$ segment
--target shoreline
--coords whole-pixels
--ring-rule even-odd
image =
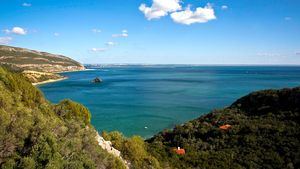
[[[57,74],[65,73],[76,72],[87,71],[91,69],[86,69],[86,68],[82,70],[76,70],[70,71],[72,70],[68,71],[57,72],[53,72]]]
[[[56,79],[50,79],[45,81],[34,83],[32,83],[32,85],[37,86],[43,84],[51,83],[60,81],[68,79],[68,77],[64,76],[62,78]],[[82,70],[76,70],[70,71],[56,72],[53,74],[58,74],[72,72],[86,71],[88,69],[84,69]]]
[[[32,85],[37,86],[43,84],[56,82],[68,79],[68,77],[61,77],[63,78],[55,79],[50,79],[45,81],[34,83],[32,83]]]

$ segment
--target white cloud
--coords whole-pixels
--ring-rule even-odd
[[[3,30],[5,33],[10,34],[11,33],[19,35],[26,35],[27,33],[28,32],[24,29],[20,27],[13,27],[12,30],[7,29]]]
[[[107,50],[106,48],[92,48],[91,51],[94,52],[103,52]]]
[[[55,31],[54,36],[58,37],[56,36],[60,36],[60,34],[56,32]]]
[[[11,42],[12,41],[12,37],[0,37],[0,44],[7,44]]]
[[[227,5],[223,5],[222,4],[221,9],[224,10],[228,9],[228,6]]]
[[[184,11],[174,12],[171,14],[171,18],[172,18],[174,22],[182,24],[189,25],[195,23],[205,23],[211,20],[217,19],[214,13],[214,10],[210,4],[209,3],[204,7],[199,7],[194,11],[191,10],[189,5]]]
[[[94,28],[93,30],[92,28],[92,32],[97,33],[99,33],[103,32],[99,29]]]
[[[26,30],[22,29],[24,28],[19,27],[15,27],[12,29],[12,33],[20,35],[25,35],[27,33]]]
[[[118,34],[113,34],[112,36],[113,38],[124,37],[128,37],[129,35],[128,36],[128,31],[126,30],[122,30],[122,33]]]
[[[180,10],[181,10],[180,0],[153,0],[151,7],[147,7],[146,4],[142,4],[139,6],[139,10],[144,13],[145,17],[149,20],[153,19],[157,19],[164,16],[168,15],[169,12],[174,12]]]
[[[108,46],[115,46],[117,44],[114,42],[110,41],[105,44]]]
[[[30,7],[33,6],[29,3],[24,2],[22,5],[22,6],[26,7]]]

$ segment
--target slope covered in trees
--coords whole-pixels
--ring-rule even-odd
[[[300,144],[299,140],[300,136],[299,128],[300,94],[300,88],[276,90],[267,90],[252,93],[238,100],[229,107],[221,110],[216,110],[204,116],[186,123],[171,130],[163,131],[147,141],[150,154],[157,158],[163,167],[178,168],[268,168],[300,168]],[[177,155],[171,149],[180,146],[186,150],[186,155]],[[230,126],[227,130],[223,128],[224,124]]]
[[[90,113],[86,108],[79,104],[68,100],[63,101],[57,105],[53,105],[44,98],[41,92],[29,83],[21,74],[8,72],[8,71],[0,67],[0,160],[0,168],[27,168],[25,169],[36,168],[47,169],[72,168],[125,168],[122,162],[118,159],[109,154],[101,148],[95,138],[97,133],[90,124]]]
[[[300,134],[299,130],[300,90],[300,86],[299,88],[276,90],[267,90],[252,93],[239,99],[228,108],[217,110],[181,125],[177,126],[172,130],[166,130],[143,142],[141,138],[137,136],[130,138],[125,138],[120,132],[102,133],[104,138],[112,141],[113,145],[121,151],[125,159],[131,162],[131,168],[194,168],[209,169],[230,168],[234,169],[241,168],[267,168],[271,169],[276,168],[280,169],[285,168],[300,168]],[[185,150],[185,154],[178,155],[175,150],[178,146]]]

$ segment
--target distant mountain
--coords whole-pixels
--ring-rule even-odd
[[[28,70],[41,72],[54,73],[60,72],[71,71],[83,70],[85,69],[83,65],[76,61],[68,57],[60,55],[52,54],[45,52],[38,51],[34,50],[31,50],[23,48],[15,47],[0,45],[0,64],[8,66],[14,69],[21,70]]]

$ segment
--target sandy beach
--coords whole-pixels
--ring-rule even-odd
[[[64,78],[56,79],[51,79],[44,81],[36,83],[32,83],[33,86],[34,84],[34,86],[48,83],[51,83],[64,80],[69,78],[67,77],[62,77]]]

